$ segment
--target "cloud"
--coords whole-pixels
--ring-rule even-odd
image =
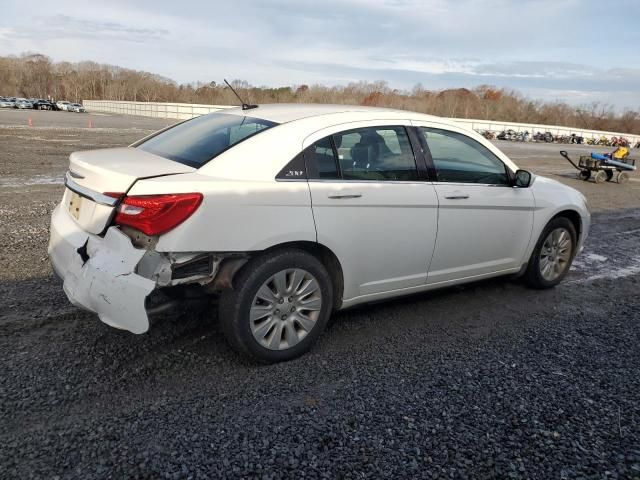
[[[286,0],[230,2],[149,0],[116,0],[88,5],[85,0],[32,1],[30,21],[17,27],[9,20],[22,14],[22,2],[7,0],[0,22],[0,54],[18,54],[26,50],[42,52],[58,60],[77,61],[87,59],[155,72],[181,82],[220,80],[223,76],[242,78],[256,85],[287,85],[299,83],[337,84],[357,80],[386,80],[395,88],[410,88],[421,81],[427,88],[470,87],[486,83],[520,90],[527,95],[558,96],[572,102],[599,95],[614,99],[616,104],[638,107],[637,85],[640,81],[640,31],[634,23],[640,16],[640,1],[620,0],[616,8],[595,0],[385,0],[326,0],[322,2]]]
[[[145,42],[157,40],[169,34],[168,30],[160,28],[145,28],[133,26],[118,22],[83,19],[66,15],[55,15],[51,17],[34,17],[32,25],[22,25],[18,28],[11,29],[11,36],[17,39],[28,39],[40,41],[54,39],[58,40],[66,38],[77,39],[84,39],[88,38],[104,40],[115,40],[129,42]]]

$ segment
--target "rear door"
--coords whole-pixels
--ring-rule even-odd
[[[512,174],[506,165],[488,148],[464,133],[443,128],[434,128],[418,124],[417,131],[429,166],[435,176],[434,186],[439,202],[438,237],[428,277],[428,284],[434,284],[517,270],[523,265],[526,250],[531,237],[534,211],[534,199],[530,188],[513,188],[510,178]]]
[[[318,132],[305,143],[310,144],[305,150],[314,217],[319,242],[330,248],[337,256],[344,269],[344,300],[424,285],[435,243],[437,223],[437,197],[433,187],[426,177],[426,168],[417,166],[409,137],[412,132],[397,122],[350,124],[348,129],[337,127]]]

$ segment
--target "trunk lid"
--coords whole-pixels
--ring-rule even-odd
[[[63,200],[70,214],[86,232],[97,234],[103,231],[111,219],[116,206],[116,200],[112,194],[125,194],[138,179],[194,172],[195,168],[131,147],[75,152],[71,154],[69,171],[65,178],[66,188]]]

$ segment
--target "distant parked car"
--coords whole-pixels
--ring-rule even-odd
[[[72,103],[71,102],[65,101],[59,101],[55,103],[58,109],[63,111],[67,111],[68,106]]]
[[[41,110],[52,110],[53,106],[52,102],[49,101],[44,99],[37,99],[31,103],[34,109]]]
[[[33,107],[32,103],[26,99],[22,98],[23,99],[17,99],[14,107],[20,109],[32,109]]]
[[[517,135],[517,131],[516,133],[515,130],[509,129],[503,131],[497,135],[497,139],[500,140],[515,140]]]
[[[86,111],[82,104],[76,103],[72,103],[67,106],[67,111],[69,111],[79,113],[85,113]]]
[[[15,102],[12,100],[5,98],[1,99],[0,100],[0,108],[14,108],[15,106]]]

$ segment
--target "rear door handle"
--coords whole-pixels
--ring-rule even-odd
[[[447,195],[445,195],[445,199],[450,199],[454,200],[463,199],[467,199],[469,198],[469,194],[460,193],[458,192],[454,192],[454,193]]]
[[[358,198],[362,197],[362,194],[335,194],[327,196],[330,199],[349,199]]]

